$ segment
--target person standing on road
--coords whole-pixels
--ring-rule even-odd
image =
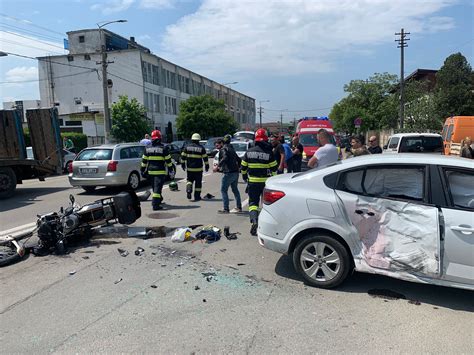
[[[320,129],[317,134],[317,138],[319,145],[319,147],[311,158],[308,162],[308,167],[313,168],[317,167],[319,168],[338,161],[339,157],[338,149],[331,141],[331,136],[328,131],[324,129]]]
[[[471,148],[472,141],[470,137],[466,137],[461,143],[461,152],[460,156],[466,158],[473,159],[474,157],[474,153],[472,147]]]
[[[285,150],[283,146],[280,142],[280,139],[275,135],[271,135],[271,139],[270,140],[272,148],[273,146],[273,151],[274,159],[277,163],[277,174],[283,174],[284,172],[285,160]]]
[[[347,152],[346,157],[347,158],[358,157],[356,156],[366,155],[370,154],[370,153],[364,144],[364,139],[361,135],[357,135],[352,137],[351,138],[351,148],[349,152]]]
[[[292,151],[293,155],[291,159],[289,160],[288,165],[288,172],[294,172],[292,173],[301,172],[302,160],[302,156],[304,149],[301,143],[299,143],[299,138],[296,134],[292,140]]]
[[[205,165],[205,171],[209,171],[209,163],[205,148],[199,143],[201,137],[198,133],[194,133],[191,138],[191,143],[185,146],[181,155],[182,161],[181,163],[183,170],[187,171],[187,178],[186,191],[188,200],[192,198],[193,186],[194,183],[194,201],[200,201],[201,199],[202,182],[203,174],[203,165]]]
[[[219,151],[218,170],[223,173],[221,184],[221,191],[223,202],[223,210],[217,212],[226,214],[229,213],[235,213],[242,212],[241,196],[238,187],[240,159],[230,143],[232,139],[231,135],[225,135],[222,141],[223,146]],[[229,211],[229,200],[228,191],[230,185],[236,202],[236,207]]]
[[[142,145],[146,146],[151,145],[152,141],[151,142],[149,134],[145,134],[144,139],[143,139],[138,143],[141,145]]]
[[[162,209],[161,204],[163,200],[162,195],[162,190],[167,174],[167,168],[173,171],[174,170],[174,166],[172,162],[168,147],[163,145],[161,141],[162,136],[160,130],[154,130],[151,135],[152,141],[151,145],[146,147],[142,158],[141,171],[143,177],[145,178],[150,177],[153,191],[152,198],[152,206],[154,211]]]
[[[63,147],[64,149],[72,152],[75,153],[75,149],[73,141],[69,138],[65,136],[63,139]]]
[[[382,148],[379,146],[377,137],[375,136],[371,136],[369,139],[369,145],[368,150],[370,153],[371,154],[381,154],[382,152]]]
[[[270,171],[272,176],[276,174],[278,166],[273,155],[271,148],[268,143],[268,137],[266,132],[263,128],[256,130],[255,139],[255,147],[250,148],[245,154],[241,163],[243,180],[248,182],[249,208],[249,211],[251,227],[250,231],[251,235],[255,236],[257,235],[258,219],[260,200]]]

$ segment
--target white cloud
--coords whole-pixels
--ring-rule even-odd
[[[37,80],[38,78],[38,68],[34,66],[30,66],[32,67],[16,67],[9,70],[5,73],[5,76],[6,80],[4,81],[14,82],[18,81]]]
[[[450,29],[453,25],[453,20],[448,17],[430,17],[442,9],[453,4],[456,0],[401,0],[397,1],[389,0],[269,0],[265,1],[247,0],[204,0],[199,9],[193,14],[183,17],[175,24],[167,27],[162,43],[165,57],[209,75],[226,76],[243,72],[249,74],[262,73],[276,75],[295,75],[314,72],[327,72],[335,69],[334,64],[341,55],[365,55],[382,43],[393,43],[396,33],[403,27],[412,33],[423,33]]]
[[[138,42],[147,41],[152,39],[151,36],[150,36],[146,34],[144,35],[139,35],[137,38]]]
[[[166,9],[173,8],[176,1],[177,0],[141,0],[139,7],[141,8],[150,9]]]
[[[91,6],[91,10],[98,10],[102,11],[103,14],[109,14],[124,11],[130,8],[130,6],[136,1],[134,0],[109,0],[104,3],[101,3],[95,4]]]

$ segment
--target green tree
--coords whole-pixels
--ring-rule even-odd
[[[367,80],[353,80],[344,86],[344,91],[349,94],[337,103],[333,108],[330,114],[330,118],[334,121],[337,129],[351,132],[356,131],[353,122],[359,116],[362,120],[362,125],[361,130],[378,129],[384,127],[391,127],[396,123],[397,111],[396,102],[393,101],[391,92],[397,80],[397,76],[386,73],[376,73]]]
[[[455,115],[470,115],[474,114],[474,74],[470,65],[465,57],[460,52],[447,57],[443,65],[436,75],[436,83],[435,92],[436,108],[438,119],[441,122],[444,118]]]
[[[193,133],[198,133],[203,137],[212,137],[221,136],[234,133],[237,129],[238,125],[234,118],[225,111],[225,105],[223,100],[218,100],[210,95],[204,95],[202,96],[194,96],[185,101],[181,102],[179,112],[176,123],[178,134],[185,138],[189,139]]]
[[[427,84],[419,81],[411,81],[406,84],[405,89],[405,121],[404,128],[410,131],[424,130],[441,130],[442,125],[437,117],[436,112],[435,95],[429,91]]]
[[[150,132],[151,126],[149,121],[146,117],[146,108],[138,102],[136,98],[128,99],[128,96],[124,95],[119,97],[119,101],[113,104],[111,108],[112,123],[111,134],[118,142],[131,142],[141,140],[145,134]]]

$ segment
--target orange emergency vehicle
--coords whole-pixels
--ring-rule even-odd
[[[461,147],[461,143],[467,136],[474,140],[474,116],[454,116],[446,119],[443,129],[442,133],[442,137],[444,142],[444,155],[460,155]]]

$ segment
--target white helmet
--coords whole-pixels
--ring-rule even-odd
[[[191,140],[196,141],[202,140],[201,139],[201,137],[199,133],[194,133],[191,138]]]

